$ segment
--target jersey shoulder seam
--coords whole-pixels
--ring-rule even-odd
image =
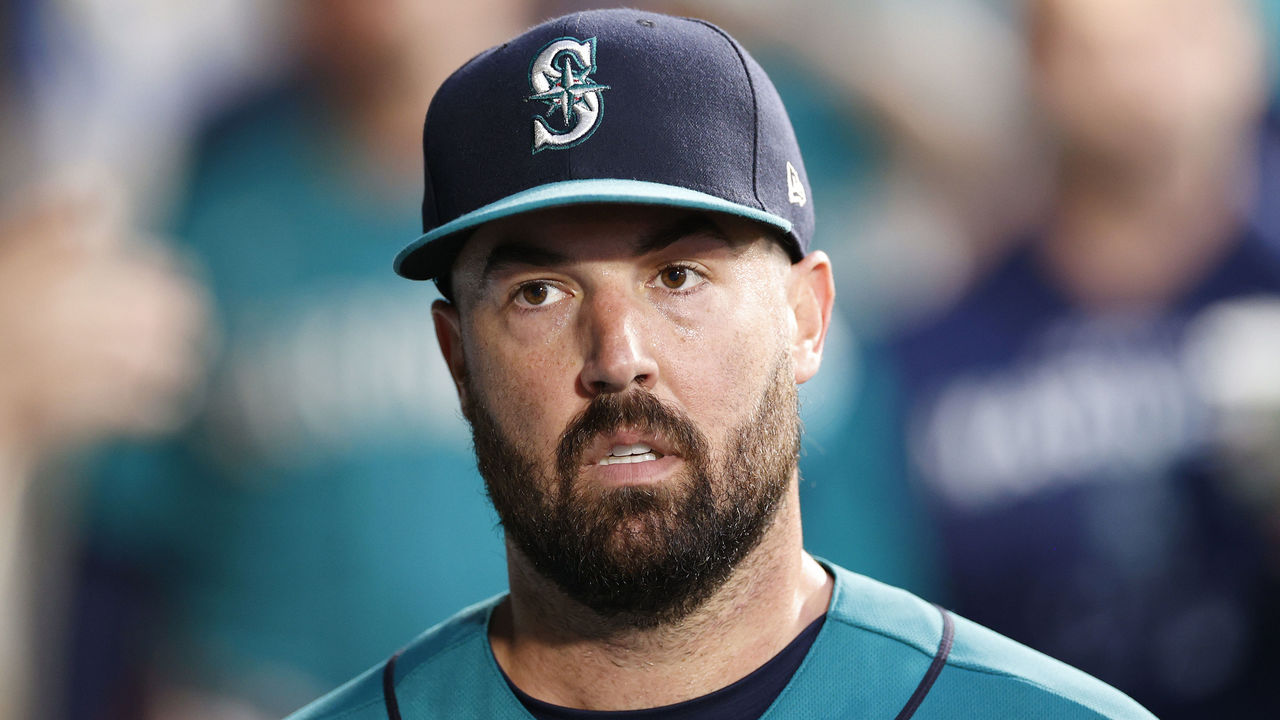
[[[960,661],[954,661],[949,659],[945,665],[960,670],[1004,678],[1034,687],[1046,693],[1054,696],[1070,704],[1086,710],[1099,718],[1105,718],[1109,717],[1098,710],[1056,689],[1025,676],[979,664]]]
[[[395,688],[403,681],[435,664],[439,658],[466,643],[471,642],[475,639],[466,634],[464,634],[430,653],[425,657],[413,663],[394,683]],[[414,647],[410,645],[405,651],[401,651],[399,657],[403,660],[406,653]]]

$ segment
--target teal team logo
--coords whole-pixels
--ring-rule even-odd
[[[595,71],[596,37],[583,41],[566,37],[551,42],[542,49],[532,62],[530,70],[530,82],[533,93],[527,100],[545,103],[548,110],[533,118],[533,154],[545,149],[562,149],[572,147],[588,139],[598,126],[602,116],[602,92],[610,87],[594,82],[591,76]]]

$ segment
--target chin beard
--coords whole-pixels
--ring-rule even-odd
[[[751,416],[731,433],[721,456],[715,459],[705,436],[680,409],[662,402],[645,389],[597,396],[567,427],[558,446],[555,475],[539,469],[533,450],[505,434],[469,382],[464,413],[471,424],[479,469],[506,534],[539,574],[556,584],[568,596],[608,620],[648,628],[681,620],[699,607],[728,580],[734,569],[759,543],[771,525],[797,467],[800,437],[797,394],[787,356],[781,356]],[[604,489],[584,486],[579,477],[583,453],[595,438],[626,428],[662,435],[686,464],[684,472],[661,485]]]

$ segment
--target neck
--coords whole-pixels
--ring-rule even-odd
[[[693,613],[674,623],[639,629],[633,623],[601,616],[570,598],[543,577],[508,543],[511,596],[495,613],[489,634],[495,657],[512,682],[532,696],[554,704],[590,710],[620,710],[657,707],[696,698],[726,686],[757,669],[784,648],[801,630],[827,610],[833,584],[829,576],[802,548],[797,488],[794,483],[760,544],[736,568],[727,582]]]
[[[1191,154],[1168,159],[1165,163],[1138,168],[1118,168],[1085,158],[1068,159],[1061,171],[1057,204],[1043,253],[1050,269],[1068,294],[1083,306],[1104,310],[1139,310],[1163,305],[1185,290],[1230,243],[1241,214],[1242,199],[1248,195],[1249,166],[1246,148],[1233,148],[1213,153]]]

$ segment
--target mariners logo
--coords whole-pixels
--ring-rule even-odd
[[[572,147],[588,139],[598,126],[602,116],[602,93],[608,86],[595,83],[590,77],[596,70],[595,60],[596,38],[581,41],[567,37],[553,41],[544,47],[531,63],[530,82],[533,94],[525,100],[546,103],[547,111],[533,118],[533,154],[545,149],[562,149]]]

